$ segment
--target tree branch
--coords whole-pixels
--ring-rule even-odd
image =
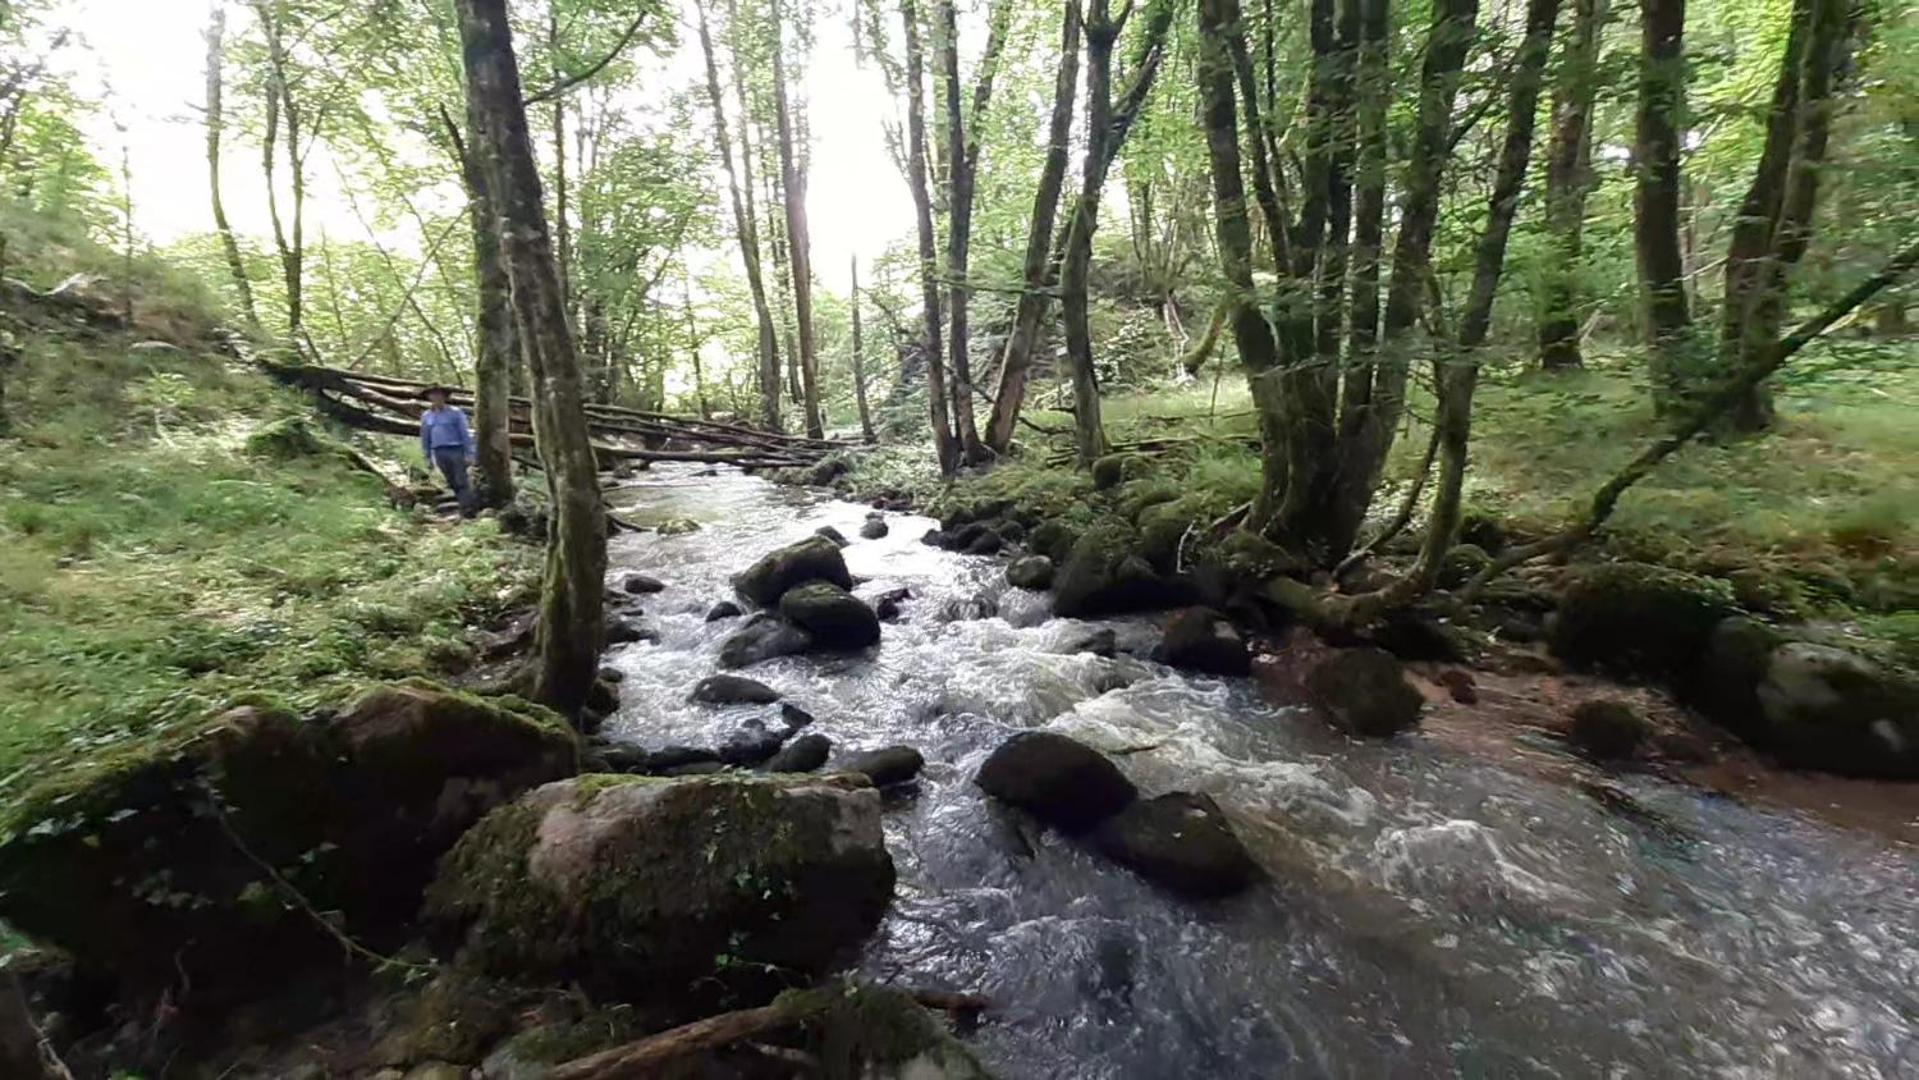
[[[567,93],[593,78],[608,66],[632,43],[649,12],[643,5],[615,45],[598,60],[579,72],[566,76],[548,87],[525,98],[522,104],[528,107],[550,101]]]

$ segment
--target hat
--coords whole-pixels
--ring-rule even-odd
[[[433,384],[425,387],[419,391],[419,396],[423,399],[438,393],[450,399],[457,392],[458,388],[453,387],[442,384]]]

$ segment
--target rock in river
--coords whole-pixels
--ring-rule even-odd
[[[691,986],[710,987],[719,994],[759,980],[775,969],[785,981],[820,974],[842,960],[876,927],[892,895],[895,871],[882,841],[879,794],[860,780],[726,776],[671,781],[633,777],[596,777],[547,785],[490,815],[466,835],[444,861],[425,910],[432,923],[459,943],[459,960],[480,971],[533,982],[576,981],[589,992],[636,1003],[683,1002]]]
[[[890,527],[883,518],[873,517],[866,520],[860,528],[859,535],[864,539],[870,540],[883,538],[889,535]]]
[[[760,681],[741,676],[722,673],[709,676],[701,680],[690,694],[689,700],[699,703],[724,705],[735,704],[768,704],[780,700],[780,693]]]
[[[747,603],[762,607],[773,607],[789,589],[810,581],[824,581],[848,590],[852,589],[852,580],[838,546],[827,538],[814,536],[767,554],[732,580],[736,590]]]
[[[1156,652],[1156,658],[1172,666],[1221,676],[1244,676],[1250,673],[1251,654],[1246,642],[1237,629],[1219,612],[1209,608],[1195,607],[1181,610],[1167,624],[1162,642]]]
[[[1018,559],[1009,565],[1006,576],[1009,583],[1015,587],[1031,590],[1044,590],[1052,585],[1055,569],[1052,560],[1044,555],[1030,555]]]
[[[622,586],[625,592],[631,594],[649,594],[661,592],[666,588],[666,584],[656,577],[642,573],[634,573],[626,576],[623,581]]]
[[[1019,807],[1070,832],[1084,831],[1123,809],[1138,797],[1135,787],[1104,754],[1070,738],[1048,731],[1025,731],[1011,737],[994,750],[976,775],[976,783],[989,795]]]
[[[1568,737],[1569,742],[1595,759],[1605,761],[1631,759],[1651,734],[1651,724],[1626,702],[1610,699],[1597,699],[1584,702],[1573,710]]]
[[[730,668],[744,667],[780,656],[802,653],[813,645],[811,636],[774,615],[763,612],[757,614],[723,642],[719,655],[720,665]]]
[[[1315,663],[1306,676],[1305,685],[1310,702],[1336,726],[1354,735],[1386,738],[1417,724],[1423,704],[1422,695],[1406,681],[1402,664],[1388,652],[1378,648],[1341,649]]]
[[[1103,821],[1090,837],[1096,849],[1157,884],[1187,897],[1202,898],[1228,896],[1255,883],[1262,873],[1212,798],[1203,794],[1176,792],[1135,802]]]
[[[827,761],[831,748],[831,742],[826,736],[816,733],[808,733],[795,738],[761,765],[765,771],[772,773],[807,773],[818,769]]]
[[[899,745],[848,754],[836,767],[836,771],[863,775],[876,787],[886,787],[907,782],[917,777],[924,765],[923,756],[918,750],[908,746]]]
[[[808,634],[819,648],[839,650],[854,650],[877,643],[880,637],[880,623],[873,610],[843,587],[823,581],[814,581],[788,590],[779,601],[779,610],[782,617]]]

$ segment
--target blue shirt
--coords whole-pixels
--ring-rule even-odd
[[[468,457],[474,456],[475,444],[465,415],[459,408],[449,405],[439,409],[428,408],[422,415],[420,433],[423,454],[430,462],[436,449],[459,449]]]

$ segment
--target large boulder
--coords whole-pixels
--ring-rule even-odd
[[[1009,565],[1006,576],[1009,583],[1014,587],[1031,590],[1044,590],[1051,586],[1055,575],[1055,567],[1051,557],[1042,554],[1027,556],[1017,559]]]
[[[1090,839],[1098,850],[1157,884],[1183,895],[1198,898],[1223,897],[1243,890],[1258,880],[1262,873],[1211,797],[1203,794],[1177,792],[1134,802],[1099,824]]]
[[[70,953],[83,969],[111,979],[130,997],[145,997],[186,980],[194,987],[193,1006],[215,1008],[257,988],[261,980],[284,981],[304,963],[337,958],[337,945],[297,906],[290,889],[318,910],[337,914],[343,930],[378,946],[391,944],[411,918],[438,857],[480,816],[532,786],[576,772],[578,739],[558,716],[530,706],[477,699],[415,684],[381,688],[332,719],[310,720],[267,708],[236,708],[188,737],[123,749],[35,785],[0,816],[0,920]]]
[[[877,643],[880,637],[880,622],[874,611],[842,586],[823,581],[814,581],[787,590],[779,602],[779,612],[784,619],[810,636],[816,647],[837,650],[855,650]]]
[[[1385,738],[1416,725],[1423,705],[1422,695],[1406,680],[1403,665],[1389,653],[1377,648],[1339,649],[1316,662],[1307,673],[1304,682],[1309,702],[1335,726],[1353,735]]]
[[[788,590],[807,582],[819,580],[850,590],[853,583],[839,547],[832,540],[819,536],[813,536],[799,542],[769,553],[733,578],[734,590],[749,604],[761,607],[774,607]]]
[[[976,783],[990,796],[1021,808],[1069,832],[1082,832],[1125,808],[1137,798],[1137,789],[1103,753],[1067,737],[1048,731],[1025,731],[1010,737],[992,752],[976,776]]]
[[[804,773],[816,770],[825,764],[831,750],[831,742],[827,736],[817,733],[808,733],[795,738],[762,764],[761,769],[773,773]]]
[[[1181,610],[1167,624],[1156,658],[1172,666],[1220,676],[1244,676],[1250,673],[1251,653],[1246,640],[1224,615],[1210,608],[1194,607]]]
[[[1793,641],[1774,648],[1756,693],[1774,753],[1786,764],[1854,775],[1908,779],[1919,777],[1919,682],[1845,650],[1817,643]]]
[[[1773,651],[1790,639],[1781,630],[1748,616],[1733,616],[1719,621],[1711,630],[1704,650],[1685,688],[1688,700],[1709,718],[1747,740],[1759,745],[1768,742],[1767,723],[1756,691],[1765,678]]]
[[[864,751],[857,751],[847,755],[835,767],[835,771],[862,775],[876,787],[887,787],[908,782],[916,778],[924,766],[923,754],[911,746],[895,745]]]
[[[449,853],[427,899],[426,917],[458,945],[458,960],[473,970],[521,980],[580,983],[589,993],[637,1003],[683,1002],[691,987],[711,987],[716,994],[765,981],[773,971],[786,980],[820,974],[846,958],[877,925],[892,895],[895,870],[882,842],[879,794],[858,780],[728,776],[672,781],[633,777],[593,777],[547,785],[486,817]]]
[[[1572,713],[1568,741],[1589,756],[1602,761],[1619,761],[1634,758],[1653,732],[1651,724],[1627,703],[1612,699],[1595,699],[1579,704]]]
[[[749,704],[769,704],[780,700],[780,693],[762,682],[742,676],[720,673],[703,678],[695,687],[689,696],[691,702],[720,705]]]
[[[1128,529],[1092,529],[1079,538],[1054,576],[1055,613],[1070,617],[1089,617],[1157,609],[1179,604],[1189,591],[1156,572],[1148,561],[1133,551],[1137,539]]]
[[[1633,563],[1615,563],[1586,568],[1565,589],[1551,629],[1550,642],[1553,653],[1574,667],[1658,681],[1681,682],[1693,671],[1717,623],[1735,613],[1729,590],[1724,583],[1659,566]]]

